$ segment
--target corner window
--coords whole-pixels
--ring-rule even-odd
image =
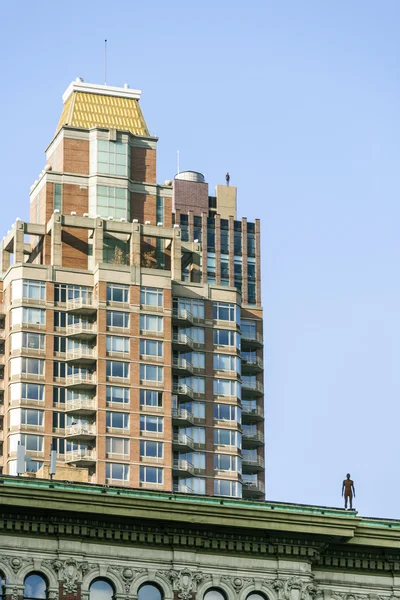
[[[123,176],[127,178],[129,171],[128,172],[129,165],[129,145],[121,141],[114,141],[98,140],[97,144],[98,148],[98,162],[97,160],[98,173]]]

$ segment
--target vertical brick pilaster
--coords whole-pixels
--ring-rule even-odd
[[[202,280],[203,284],[207,284],[207,216],[208,216],[206,212],[203,212],[201,216],[202,216],[202,241],[201,239],[202,247]]]
[[[261,306],[261,258],[260,235],[260,220],[255,218],[255,265],[256,265],[255,269],[256,273],[256,298],[257,306]]]
[[[193,211],[189,211],[188,214],[188,227],[189,237],[189,241],[192,242],[194,241],[194,213]]]
[[[215,217],[215,244],[216,278],[216,284],[219,285],[221,284],[221,238],[220,219],[220,215],[216,214]]]
[[[234,219],[231,215],[229,218],[228,231],[229,255],[230,260],[229,263],[229,286],[234,287]]]

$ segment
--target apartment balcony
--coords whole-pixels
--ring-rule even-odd
[[[108,486],[117,487],[130,487],[130,481],[128,480],[117,479],[108,478],[106,479],[106,483]]]
[[[173,308],[172,317],[173,323],[178,323],[194,325],[204,323],[205,320],[206,319],[194,316],[189,310],[181,308]]]
[[[243,446],[247,448],[253,448],[262,446],[264,443],[264,435],[262,432],[258,431],[254,433],[249,433],[243,432],[242,438]]]
[[[11,375],[10,378],[11,381],[19,380],[35,382],[42,381],[44,381],[45,377],[44,373],[40,373],[22,372],[24,373],[19,373]]]
[[[20,424],[9,426],[9,431],[12,432],[20,431],[23,432],[44,432],[44,425],[33,424],[25,423],[20,423]]]
[[[241,339],[241,346],[242,350],[246,350],[254,348],[261,348],[263,345],[263,337],[259,332],[254,333],[244,332],[242,330]]]
[[[262,358],[257,356],[247,359],[242,359],[241,365],[243,374],[253,374],[257,373],[262,372],[264,367]]]
[[[81,296],[74,298],[68,299],[66,303],[66,310],[69,312],[74,313],[89,314],[97,312],[97,306],[91,294],[86,296]]]
[[[93,414],[97,409],[97,404],[95,398],[91,399],[87,399],[67,400],[65,403],[65,412],[82,415],[86,415]]]
[[[242,469],[243,473],[248,474],[256,473],[264,470],[265,466],[264,458],[260,456],[257,456],[253,458],[250,458],[243,456],[242,461]]]
[[[95,450],[89,449],[82,449],[77,451],[65,452],[65,463],[71,464],[75,464],[77,466],[83,467],[87,467],[93,465],[96,461],[96,454]]]
[[[173,357],[172,368],[177,371],[178,371],[182,374],[188,374],[190,375],[194,373],[194,368],[191,362],[184,358],[179,356],[175,356]]]
[[[173,492],[176,493],[193,494],[195,493],[193,489],[190,487],[186,485],[178,484],[174,484],[173,487]]]
[[[188,474],[193,475],[195,474],[195,470],[193,464],[188,461],[184,459],[174,459],[173,462],[173,471],[175,475],[183,475],[183,476]]]
[[[17,329],[26,329],[41,330],[45,330],[46,326],[45,323],[23,321],[22,323],[18,323],[12,326],[12,330]]]
[[[174,433],[173,436],[172,442],[173,448],[175,448],[179,450],[180,451],[190,451],[194,449],[194,442],[192,438],[185,434],[181,433]]]
[[[79,388],[96,387],[96,377],[94,373],[82,372],[80,373],[76,373],[69,375],[67,375],[66,380],[66,386],[69,387]]]
[[[179,332],[173,332],[172,341],[172,346],[182,351],[189,351],[194,349],[195,345],[194,341],[191,337],[186,334]]]
[[[242,419],[244,423],[248,423],[259,422],[264,420],[264,411],[263,407],[259,406],[252,408],[242,406]]]
[[[172,420],[178,424],[187,425],[187,424],[191,425],[194,421],[192,412],[186,409],[180,408],[175,408],[173,409],[172,410]]]
[[[84,322],[73,323],[66,326],[65,334],[71,338],[78,338],[87,340],[95,338],[97,334],[97,328],[96,323]]]
[[[67,350],[66,355],[66,360],[71,363],[91,364],[95,362],[97,358],[96,356],[96,352],[94,348],[83,347],[81,348],[76,348],[69,350]]]
[[[15,398],[9,400],[9,405],[13,407],[18,406],[24,406],[36,408],[44,407],[45,404],[44,399],[24,398]]]
[[[185,400],[192,400],[196,397],[192,388],[186,384],[183,384],[173,383],[173,393],[177,395],[180,399]]]
[[[242,486],[243,498],[258,498],[265,495],[265,485],[261,482],[243,482]]]
[[[85,424],[77,423],[65,428],[65,437],[71,439],[75,439],[88,440],[92,439],[96,437],[96,426],[93,424]]]
[[[13,356],[26,355],[37,357],[38,356],[45,356],[46,352],[45,348],[36,348],[24,346],[25,347],[18,348],[11,351],[10,354],[13,358]]]
[[[250,397],[254,397],[263,396],[264,390],[263,384],[258,381],[252,382],[254,381],[248,381],[244,378],[242,381],[242,396],[247,398]]]

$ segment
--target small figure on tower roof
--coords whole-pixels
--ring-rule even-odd
[[[347,509],[347,504],[349,500],[349,507],[351,511],[352,509],[352,504],[353,494],[355,498],[355,489],[353,480],[351,480],[351,477],[349,473],[346,475],[346,479],[343,481],[342,490],[342,496],[344,496],[345,506],[346,511]]]
[[[229,186],[230,182],[230,175],[228,171],[226,174],[226,185]]]

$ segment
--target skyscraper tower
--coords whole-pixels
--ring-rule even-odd
[[[48,477],[51,448],[57,451],[57,478],[103,484],[191,493],[262,499],[264,495],[264,436],[262,328],[259,221],[237,220],[235,186],[217,185],[215,196],[210,196],[203,174],[185,171],[163,185],[156,184],[156,138],[150,135],[139,105],[141,92],[132,89],[88,84],[79,78],[69,86],[63,97],[64,106],[57,130],[46,152],[46,165],[30,190],[30,223],[17,220],[2,242],[1,263],[0,328],[3,473],[17,474],[16,456],[18,444],[26,446],[26,471],[36,477]]]

